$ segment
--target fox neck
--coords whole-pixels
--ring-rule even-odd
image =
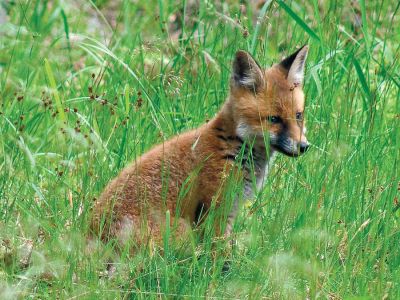
[[[245,183],[246,182],[252,187],[256,183],[257,190],[261,188],[275,157],[275,152],[270,146],[265,144],[264,138],[251,132],[251,128],[244,121],[239,118],[235,118],[235,113],[231,100],[228,100],[224,105],[219,113],[210,123],[211,127],[218,132],[218,131],[226,137],[237,142],[228,142],[224,143],[230,155],[229,157],[235,157],[236,161],[240,162],[243,170]],[[252,193],[251,188],[247,192],[245,189],[245,194],[250,197]],[[255,178],[257,182],[253,182]]]

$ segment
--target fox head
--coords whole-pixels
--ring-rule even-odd
[[[244,51],[237,51],[234,61],[231,82],[230,101],[233,107],[233,115],[236,125],[237,135],[243,138],[269,136],[269,143],[272,150],[276,150],[289,156],[295,157],[300,155],[308,149],[309,145],[305,136],[306,131],[304,115],[304,107],[305,99],[302,87],[304,75],[304,68],[309,46],[304,46],[280,62],[267,69],[263,69],[250,54]]]

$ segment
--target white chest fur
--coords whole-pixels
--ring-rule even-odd
[[[276,155],[275,151],[273,151],[265,141],[264,136],[255,134],[247,124],[243,122],[239,122],[236,133],[250,148],[251,155],[251,159],[250,163],[242,164],[242,168],[244,169],[244,188],[243,193],[244,199],[254,199],[254,192],[261,190],[265,182]],[[227,220],[227,226],[225,231],[225,235],[228,236],[231,234],[233,226],[233,222],[237,214],[239,206],[239,197],[236,197],[231,211]]]

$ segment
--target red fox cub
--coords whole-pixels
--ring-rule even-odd
[[[232,171],[242,179],[243,190],[241,195],[237,195],[225,217],[226,223],[220,229],[217,223],[216,233],[229,235],[238,209],[240,198],[252,198],[255,189],[261,188],[273,156],[277,151],[295,158],[306,151],[309,145],[305,136],[304,103],[304,95],[302,89],[305,62],[309,46],[304,46],[281,62],[263,70],[250,54],[244,51],[238,51],[234,58],[229,97],[216,116],[207,123],[196,129],[179,135],[155,147],[122,171],[115,179],[110,182],[95,205],[92,222],[92,230],[106,240],[113,239],[124,244],[129,240],[139,245],[149,241],[162,242],[167,219],[170,223],[172,229],[175,224],[175,236],[184,238],[184,233],[199,220],[199,212],[204,217],[210,208],[223,206],[225,200],[223,191],[228,173]]]

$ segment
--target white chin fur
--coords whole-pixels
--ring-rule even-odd
[[[254,132],[248,124],[242,121],[239,121],[239,122],[236,129],[236,133],[240,138],[245,139],[251,136],[254,136],[255,133]]]

